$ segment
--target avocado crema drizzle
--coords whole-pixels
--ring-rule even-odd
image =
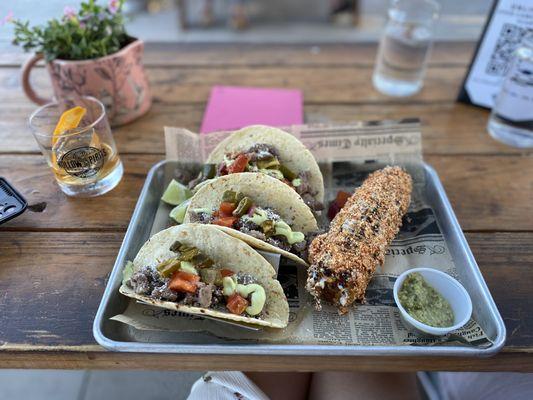
[[[191,246],[187,246],[176,240],[169,249],[177,255],[158,264],[155,268],[145,267],[131,275],[125,282],[136,292],[160,300],[175,302],[181,304],[213,309],[249,317],[260,318],[266,301],[265,289],[249,274],[235,273],[230,269],[216,267],[214,261],[200,252],[198,248]]]
[[[295,231],[272,209],[256,206],[251,198],[242,194],[242,193],[230,190],[226,190],[223,194],[222,201],[218,209],[214,210],[208,208],[191,210],[193,218],[191,222],[209,223],[229,227],[235,229],[288,251],[292,251],[298,254],[304,252],[307,247],[307,242],[305,234],[301,232]]]

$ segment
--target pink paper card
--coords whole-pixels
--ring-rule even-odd
[[[214,86],[211,91],[201,127],[201,133],[238,129],[245,126],[256,124],[261,124],[273,126],[303,125],[303,106],[302,91],[293,89],[284,89],[224,86]]]

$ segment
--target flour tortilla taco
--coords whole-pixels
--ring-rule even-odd
[[[274,328],[283,328],[287,326],[289,309],[287,300],[273,268],[262,256],[245,243],[209,225],[186,224],[169,228],[156,234],[143,245],[133,262],[125,266],[123,281],[120,292],[127,296],[155,306],[182,312]]]
[[[193,222],[204,224],[210,224],[227,233],[246,242],[255,248],[281,254],[301,264],[306,265],[308,243],[313,239],[318,230],[316,219],[310,209],[298,194],[287,185],[279,180],[262,173],[253,173],[249,172],[226,175],[205,184],[192,197],[184,219],[184,223]]]
[[[219,143],[209,156],[203,169],[199,176],[189,184],[189,188],[196,190],[212,179],[229,174],[245,172],[258,172],[263,173],[282,181],[297,192],[308,206],[315,212],[323,209],[324,191],[323,178],[318,165],[311,152],[296,138],[292,135],[279,129],[261,125],[255,125],[247,127],[235,132]]]

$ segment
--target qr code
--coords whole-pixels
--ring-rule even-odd
[[[521,42],[522,39],[528,31],[528,29],[512,24],[506,22],[503,26],[496,44],[486,68],[486,73],[490,75],[499,76],[504,76],[508,70],[510,61],[514,52]]]

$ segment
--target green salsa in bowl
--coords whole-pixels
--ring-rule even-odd
[[[404,323],[409,329],[436,336],[444,335],[465,325],[470,319],[472,312],[472,303],[467,291],[460,283],[448,274],[432,268],[416,268],[403,272],[397,279],[394,286],[394,297]]]

